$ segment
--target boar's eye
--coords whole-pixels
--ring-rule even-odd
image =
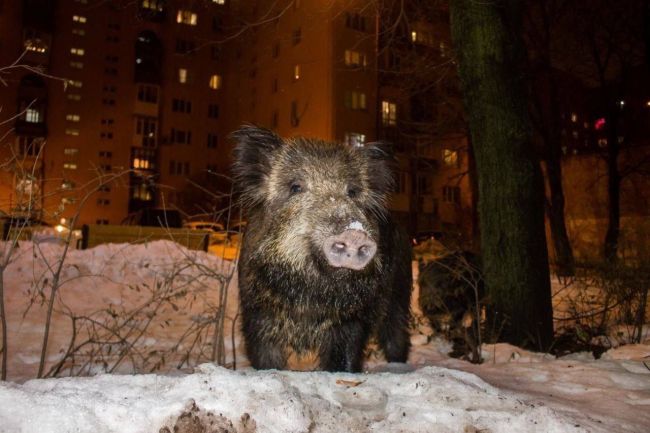
[[[348,187],[347,193],[348,197],[353,198],[357,197],[359,194],[359,189],[355,187]]]
[[[301,184],[297,182],[293,182],[290,186],[290,194],[293,195],[299,193],[303,191],[302,185]]]

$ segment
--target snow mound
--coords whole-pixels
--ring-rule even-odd
[[[204,363],[194,374],[178,377],[151,375],[128,376],[102,375],[91,378],[77,378],[34,380],[24,384],[0,383],[0,432],[15,433],[32,432],[37,425],[40,433],[80,431],[134,433],[211,431],[246,433],[255,432],[479,432],[587,432],[573,420],[546,407],[524,402],[489,385],[473,374],[437,367],[428,367],[406,374],[383,373],[359,375],[342,373],[269,371],[263,372],[251,371],[235,372]]]

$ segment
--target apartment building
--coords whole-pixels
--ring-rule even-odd
[[[223,79],[225,68],[218,44],[212,44],[222,33],[228,6],[220,0],[193,3],[194,8],[185,7],[186,2],[168,2],[155,0],[102,2],[87,0],[48,1],[26,0],[21,2],[4,2],[0,15],[2,22],[2,65],[9,65],[17,60],[22,67],[11,69],[5,77],[10,85],[0,88],[4,120],[17,115],[16,120],[3,123],[3,160],[12,162],[3,172],[1,207],[7,213],[29,213],[53,222],[79,214],[79,223],[119,224],[128,213],[143,207],[161,205],[164,200],[172,201],[183,188],[186,178],[196,172],[225,169],[224,131],[219,118],[223,102]],[[27,184],[33,185],[31,198],[19,190]]]
[[[380,138],[396,143],[400,168],[397,190],[390,206],[412,231],[458,230],[470,195],[466,193],[466,138],[457,131],[442,130],[439,121],[441,108],[421,103],[441,97],[439,92],[416,92],[415,96],[396,83],[405,79],[395,72],[403,68],[395,59],[431,52],[440,60],[448,46],[448,35],[435,33],[433,24],[425,21],[400,26],[399,45],[387,50],[381,12],[360,0],[332,0],[327,2],[206,0],[196,1],[150,0],[102,2],[93,0],[26,0],[4,3],[0,11],[1,64],[8,65],[25,53],[20,63],[44,68],[42,74],[22,68],[11,71],[9,86],[0,87],[3,119],[17,114],[17,119],[3,124],[3,161],[12,161],[3,172],[0,208],[7,213],[26,212],[54,223],[80,213],[78,223],[119,224],[127,214],[147,206],[173,206],[185,200],[188,180],[207,172],[227,174],[231,147],[226,135],[246,121],[268,127],[283,136],[309,136],[360,146]]]

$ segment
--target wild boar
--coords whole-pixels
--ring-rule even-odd
[[[233,167],[234,182],[248,219],[238,265],[242,328],[249,360],[256,369],[284,369],[291,351],[297,354],[316,353],[322,370],[357,372],[362,370],[365,346],[373,334],[389,362],[406,362],[409,350],[409,311],[411,288],[411,247],[405,233],[396,226],[386,207],[387,197],[393,186],[391,167],[393,157],[385,145],[378,144],[356,147],[313,139],[295,138],[284,140],[269,130],[245,125],[231,135],[236,142]]]

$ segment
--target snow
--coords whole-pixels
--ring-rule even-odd
[[[33,431],[35,425],[42,433],[79,431],[106,432],[157,432],[166,425],[173,431],[174,421],[192,401],[202,411],[221,415],[237,425],[239,420],[250,418],[259,431],[278,432],[338,432],[345,431],[390,432],[397,431],[420,432],[474,432],[483,431],[506,432],[577,432],[586,431],[569,418],[556,413],[547,407],[525,402],[484,382],[475,375],[439,367],[427,367],[407,374],[379,373],[361,375],[314,372],[236,372],[205,364],[195,374],[178,377],[151,375],[128,376],[102,375],[92,378],[33,380],[21,385],[7,383],[0,385],[0,419],[4,420],[0,431],[16,433]]]
[[[346,227],[346,229],[353,230],[364,231],[364,228],[362,223],[356,220],[352,222]]]
[[[483,345],[484,364],[477,365],[449,357],[450,343],[436,336],[428,325],[421,323],[412,337],[413,348],[407,364],[387,364],[380,358],[370,357],[364,374],[275,371],[255,371],[249,368],[238,333],[233,337],[238,371],[202,363],[209,357],[196,357],[176,369],[183,351],[168,351],[189,327],[206,319],[205,309],[218,304],[219,287],[217,274],[231,276],[233,265],[203,252],[189,251],[165,240],[139,245],[105,245],[83,251],[71,250],[64,267],[46,370],[59,360],[69,343],[70,325],[63,306],[80,314],[99,314],[109,303],[116,312],[147,299],[151,292],[147,288],[166,281],[189,290],[177,299],[178,309],[167,308],[155,317],[135,346],[141,351],[162,350],[170,357],[157,374],[128,375],[143,366],[128,359],[114,370],[123,374],[104,374],[106,368],[100,362],[89,371],[96,376],[34,380],[40,353],[45,305],[41,304],[39,292],[47,293],[48,268],[61,254],[61,245],[22,243],[4,277],[9,325],[9,377],[12,382],[0,382],[0,432],[97,432],[167,432],[219,431],[245,433],[268,432],[645,432],[650,428],[650,343],[613,347],[597,361],[588,353],[576,353],[560,359],[505,344]],[[233,361],[230,330],[237,310],[236,276],[228,285],[225,334],[226,364]],[[192,423],[202,423],[213,427],[191,430]],[[116,357],[112,355],[103,358],[109,365]]]

